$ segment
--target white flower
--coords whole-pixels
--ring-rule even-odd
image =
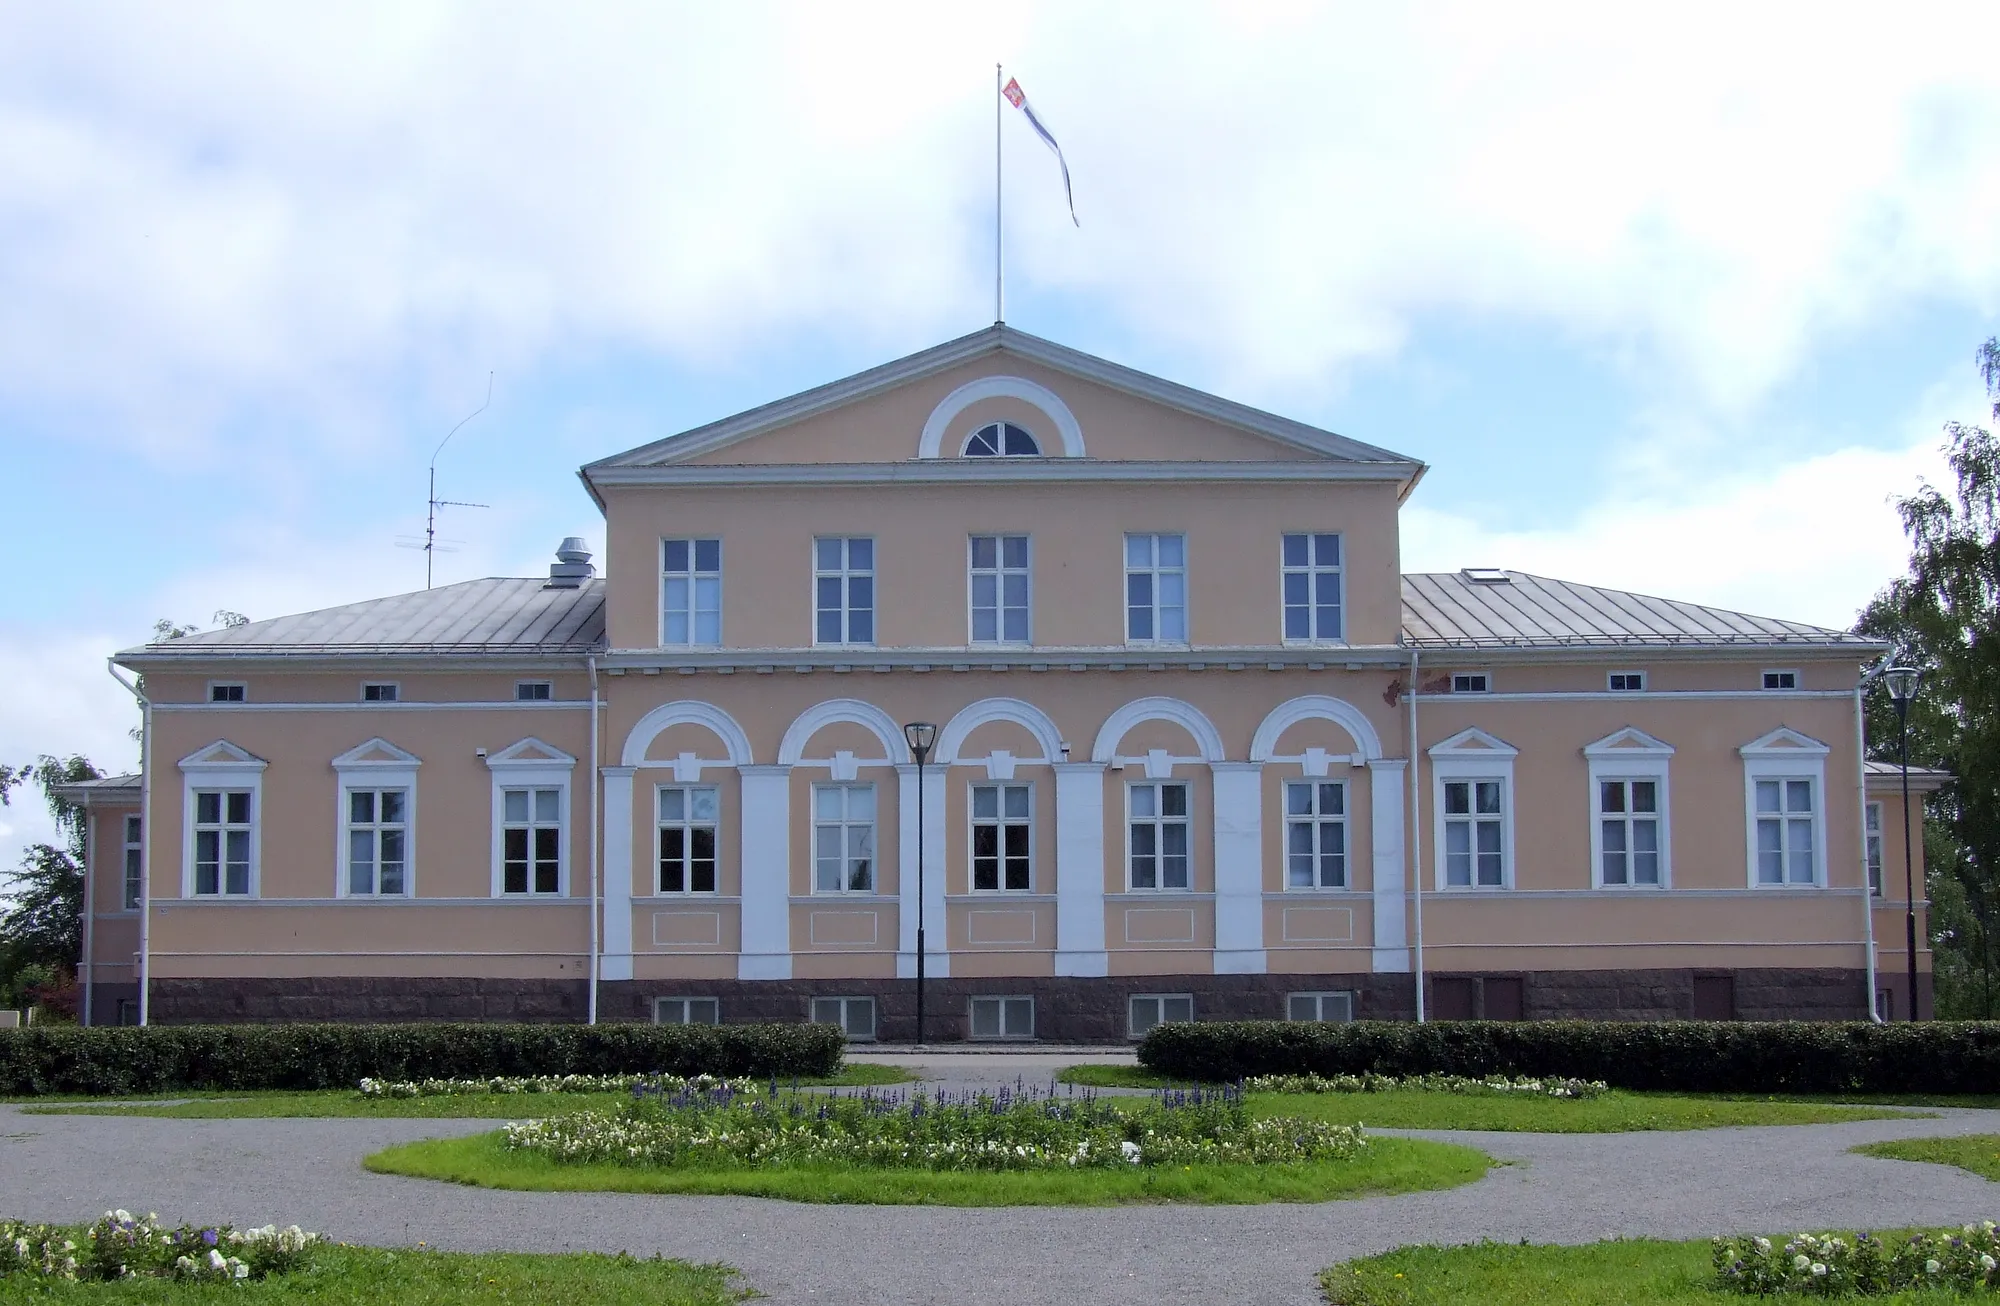
[[[1768,1254],[1771,1249],[1771,1243],[1767,1238],[1759,1236],[1754,1239],[1754,1244],[1759,1253]]]
[[[1924,1267],[1927,1274],[1939,1274],[1942,1268],[1940,1261],[1936,1259],[1927,1259]]]
[[[1982,1270],[1989,1272],[1993,1271],[2000,1262],[1996,1262],[1995,1258],[1989,1254],[1982,1254],[1980,1258],[1980,1263]]]
[[[1811,1263],[1809,1257],[1803,1254],[1794,1255],[1793,1262],[1793,1267],[1795,1270],[1804,1271],[1808,1269]]]
[[[1124,1141],[1120,1143],[1121,1152],[1125,1159],[1131,1163],[1138,1164],[1140,1160],[1141,1150],[1138,1145],[1130,1141]]]
[[[1810,1266],[1810,1272],[1817,1277],[1823,1277],[1827,1272],[1827,1268],[1825,1264],[1817,1262],[1813,1262]]]

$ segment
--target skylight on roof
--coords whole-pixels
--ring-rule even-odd
[[[1494,568],[1468,567],[1462,569],[1461,574],[1469,582],[1481,584],[1504,584],[1511,583],[1511,577],[1505,570]]]

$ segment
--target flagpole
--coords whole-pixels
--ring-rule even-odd
[[[1002,231],[1003,195],[1002,152],[1002,67],[996,62],[995,99],[995,216],[994,239],[995,271],[995,324],[1004,321],[1004,261]]]

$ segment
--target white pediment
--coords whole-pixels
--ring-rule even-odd
[[[1829,745],[1786,727],[1780,727],[1740,747],[1738,752],[1745,757],[1782,755],[1807,756],[1824,756],[1830,752]]]
[[[1645,755],[1650,756],[1671,756],[1675,751],[1673,746],[1634,727],[1625,727],[1583,747],[1585,757]]]
[[[1431,747],[1426,752],[1433,757],[1472,756],[1485,757],[1513,757],[1518,755],[1518,749],[1502,740],[1474,726],[1459,732]]]
[[[487,758],[488,767],[523,766],[574,766],[577,759],[562,750],[537,738],[530,736]]]
[[[380,767],[406,768],[421,765],[421,759],[380,737],[375,737],[333,759],[331,764],[337,769]]]
[[[242,770],[261,771],[268,765],[265,760],[226,740],[217,740],[182,758],[177,765],[183,770]]]

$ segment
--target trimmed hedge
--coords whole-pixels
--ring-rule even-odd
[[[803,1024],[691,1025],[616,1024],[612,1025],[468,1024],[314,1024],[117,1027],[47,1027],[0,1031],[0,1096],[142,1094],[186,1090],[301,1090],[355,1087],[363,1077],[406,1079],[659,1072],[781,1078],[830,1076],[841,1067],[845,1042],[836,1026]]]
[[[1618,1088],[1739,1093],[1880,1093],[1949,1094],[2000,1093],[2000,1022],[1927,1022],[1915,1023],[1482,1021],[1415,1023],[1208,1022],[1163,1024],[1149,1031],[1139,1046],[1139,1063],[1166,1078],[1220,1082],[1264,1074],[1347,1073],[1559,1076],[1604,1081]]]

